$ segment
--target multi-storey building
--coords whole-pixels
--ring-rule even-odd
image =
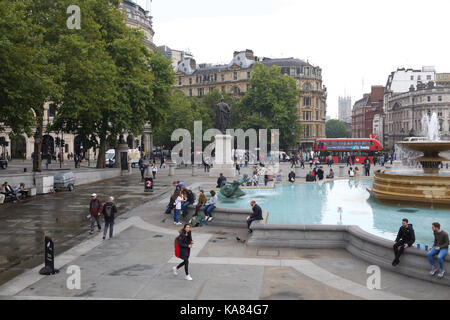
[[[390,91],[398,93],[401,92],[407,92],[411,86],[411,85],[416,86],[420,82],[424,83],[430,81],[435,81],[436,72],[434,67],[428,67],[424,66],[421,70],[417,70],[411,69],[400,68],[390,74],[387,81],[386,87],[386,91]]]
[[[68,153],[75,153],[83,155],[90,159],[94,158],[94,150],[86,150],[82,142],[78,137],[68,133],[64,133],[48,132],[42,138],[42,153],[44,157],[58,153],[62,150],[66,159]],[[152,25],[152,18],[149,11],[144,9],[133,1],[127,0],[123,0],[119,7],[126,12],[127,16],[126,24],[132,28],[138,28],[144,32],[145,36],[144,42],[149,50],[154,50],[156,47],[153,42],[154,31]],[[0,153],[4,153],[13,158],[24,158],[31,159],[31,155],[34,151],[34,137],[29,137],[25,134],[16,136],[12,135],[10,128],[5,128],[6,130],[0,133],[10,145],[3,150],[0,150]],[[134,137],[125,133],[124,137],[131,148],[136,148],[138,145],[143,146],[144,152],[151,152],[153,144],[151,124],[147,124],[144,128],[142,135]],[[43,107],[44,111],[43,116],[44,132],[47,132],[47,126],[52,123],[55,116],[55,108],[49,103],[45,103]],[[60,149],[55,146],[55,138],[64,139],[64,146]]]
[[[383,104],[384,86],[371,86],[371,93],[367,94],[364,94],[363,98],[355,102],[352,112],[352,137],[357,138],[368,138],[374,134],[373,124],[375,115],[383,113]]]
[[[251,49],[243,51],[235,51],[231,62],[225,65],[197,64],[193,58],[188,58],[180,62],[175,69],[176,75],[176,82],[175,87],[183,91],[186,95],[201,97],[205,94],[215,89],[232,94],[235,97],[241,97],[249,90],[249,82],[253,69],[254,64],[258,62],[270,67],[276,65],[281,67],[281,73],[291,76],[296,80],[299,90],[298,121],[303,125],[303,131],[299,143],[305,149],[311,148],[315,139],[325,137],[326,99],[326,88],[322,83],[322,70],[318,67],[299,59],[291,58],[274,59],[256,57]]]
[[[440,134],[441,139],[446,140],[450,140],[450,86],[436,86],[433,81],[426,84],[420,83],[415,87],[411,86],[409,91],[401,93],[387,92],[385,98],[386,113],[385,118],[385,143],[392,149],[396,142],[400,141],[409,136],[422,136],[422,125],[421,120],[425,114],[431,115],[432,113],[436,113],[438,117]]]

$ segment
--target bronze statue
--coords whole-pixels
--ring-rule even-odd
[[[216,105],[216,116],[215,127],[219,130],[224,134],[226,133],[226,129],[228,129],[230,124],[231,112],[229,105],[224,102],[224,99],[222,95],[221,102]]]

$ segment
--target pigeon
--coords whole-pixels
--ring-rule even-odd
[[[244,243],[247,241],[245,240],[241,239],[238,237],[236,237],[236,240],[239,242]]]

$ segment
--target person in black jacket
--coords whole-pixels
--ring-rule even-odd
[[[295,176],[296,178],[295,172],[291,170],[292,171],[288,174],[288,178],[289,182],[293,183],[294,181],[295,183]]]
[[[221,188],[221,187],[224,181],[225,183],[226,181],[226,177],[223,176],[223,173],[220,173],[220,175],[217,181],[217,185],[216,188]]]
[[[109,234],[109,238],[113,238],[113,229],[115,217],[115,215],[117,212],[117,208],[115,204],[114,203],[114,197],[110,197],[108,202],[105,203],[102,210],[105,222],[103,238],[105,240],[108,229],[109,228],[110,229]]]
[[[402,225],[399,229],[398,234],[395,241],[393,246],[395,257],[392,263],[393,266],[397,266],[400,261],[399,259],[405,249],[412,246],[415,241],[415,235],[414,230],[412,224],[408,224],[408,219],[404,218],[402,221]]]
[[[262,211],[262,210],[259,205],[258,206],[254,200],[253,200],[249,203],[251,204],[253,213],[249,216],[247,218],[248,233],[252,233],[252,231],[250,228],[251,223],[256,220],[263,220]]]
[[[185,275],[186,273],[185,279],[190,281],[193,280],[188,271],[190,251],[194,242],[193,243],[191,232],[191,228],[190,224],[185,224],[183,228],[179,231],[180,235],[177,237],[176,241],[178,242],[180,249],[180,258],[184,261],[177,266],[172,268],[174,275],[178,275],[177,270],[183,266],[184,266],[185,270]]]

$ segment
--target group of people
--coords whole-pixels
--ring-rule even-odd
[[[11,198],[13,202],[16,202],[28,196],[28,192],[25,188],[25,184],[24,183],[20,183],[18,187],[14,188],[6,181],[2,184],[0,192],[0,203],[3,203],[6,199]]]
[[[139,160],[138,165],[141,175],[142,180],[144,180],[145,172],[148,167],[148,165],[144,163],[144,159],[142,156]],[[151,170],[153,179],[155,179],[158,171],[157,163],[154,161],[153,162],[151,165]],[[164,161],[160,164],[163,165],[163,163],[165,167]],[[161,166],[160,167],[161,169]]]
[[[433,276],[438,272],[438,278],[442,278],[445,274],[444,265],[444,259],[448,253],[449,241],[448,233],[442,230],[439,222],[432,222],[432,229],[434,236],[434,242],[432,247],[427,250],[427,257],[431,266],[430,275]],[[400,227],[396,238],[393,247],[395,257],[392,263],[393,266],[397,266],[400,262],[400,257],[403,253],[405,249],[412,247],[415,241],[415,234],[412,223],[410,225],[408,219],[404,218]],[[436,267],[434,259],[435,256],[437,256],[439,267]]]
[[[173,220],[175,225],[179,225],[183,224],[179,221],[181,215],[184,217],[186,217],[188,213],[188,209],[189,205],[194,205],[196,198],[195,194],[189,189],[187,189],[183,183],[179,181],[174,181],[173,184],[175,190],[173,194],[170,198],[165,214],[171,214],[172,210],[174,211]],[[214,190],[209,191],[211,196],[208,201],[204,191],[205,190],[200,190],[200,194],[197,202],[195,205],[195,213],[191,219],[191,223],[195,219],[197,219],[199,210],[202,210],[204,213],[204,218],[199,220],[207,223],[213,219],[212,212],[216,207],[218,201],[216,193]]]
[[[189,262],[190,252],[194,244],[193,238],[192,237],[191,224],[187,222],[179,232],[179,235],[175,239],[175,247],[176,249],[178,244],[178,253],[176,250],[177,257],[183,261],[176,266],[173,266],[172,269],[174,276],[178,276],[178,270],[183,267],[185,272],[185,280],[192,281],[193,279],[189,272]],[[261,207],[253,200],[250,203],[252,210],[252,214],[247,217],[247,223],[248,233],[252,233],[251,225],[254,221],[263,220],[263,216]],[[202,196],[203,192],[201,191],[200,197]]]
[[[306,176],[306,182],[309,182],[320,181],[324,179],[324,173],[323,166],[319,166],[318,168],[315,168],[309,172]],[[330,168],[329,174],[325,176],[325,178],[329,179],[333,179],[334,177],[334,172],[332,168]]]
[[[101,201],[98,197],[96,193],[91,194],[91,199],[89,207],[89,213],[88,218],[91,218],[90,234],[93,234],[96,224],[99,232],[101,231],[101,217],[103,214],[104,220],[104,228],[103,239],[105,239],[109,228],[109,238],[113,238],[113,229],[115,217],[117,213],[117,208],[114,202],[114,197],[109,197],[108,201],[102,205]]]

